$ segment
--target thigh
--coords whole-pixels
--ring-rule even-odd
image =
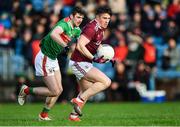
[[[57,59],[55,60],[53,60],[44,55],[41,51],[41,49],[36,56],[35,60],[35,64],[36,76],[50,76],[54,75],[54,73],[55,71],[59,70],[59,67]]]
[[[57,91],[55,90],[59,89],[59,85],[58,84],[55,76],[53,75],[51,76],[47,76],[43,77],[43,79],[45,83],[49,90],[53,91]]]
[[[59,89],[62,89],[62,79],[60,70],[58,70],[54,72],[55,78],[58,85]]]
[[[79,81],[80,80],[83,78],[81,77],[84,77],[86,75],[89,70],[93,67],[92,63],[86,62],[77,62],[70,60],[69,63],[70,68],[71,68],[73,73]]]
[[[105,74],[98,69],[94,67],[93,68],[89,70],[83,78],[83,79],[87,79],[85,80],[89,81],[93,83],[98,82],[107,82],[105,81],[110,80]]]
[[[92,82],[87,80],[84,78],[82,78],[82,79],[78,81],[79,87],[80,87],[80,91],[84,92],[86,90],[94,84]]]

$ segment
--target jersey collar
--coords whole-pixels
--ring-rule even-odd
[[[98,28],[103,29],[100,25],[100,24],[97,19],[94,19],[97,23]]]
[[[74,27],[72,23],[72,18],[71,20],[70,16],[69,16],[65,18],[65,20],[69,26],[73,29],[74,29]]]

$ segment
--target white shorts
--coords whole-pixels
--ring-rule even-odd
[[[89,70],[93,68],[93,67],[92,63],[86,62],[77,62],[70,60],[69,63],[70,70],[71,68],[74,75],[75,73],[76,78],[79,80],[86,75],[86,74]]]
[[[56,60],[53,60],[46,56],[41,52],[41,49],[36,56],[35,59],[35,64],[36,76],[50,76],[54,75],[54,72],[58,70],[59,70],[59,66],[57,58]]]

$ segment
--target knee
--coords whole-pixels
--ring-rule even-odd
[[[52,91],[51,92],[52,96],[57,97],[58,96],[62,93],[63,89],[56,89]]]
[[[104,80],[104,84],[107,89],[111,84],[111,79],[107,78]]]
[[[59,91],[59,95],[63,92],[63,88],[60,88]]]
[[[56,90],[56,96],[58,96],[63,92],[63,88],[59,88],[61,89]]]

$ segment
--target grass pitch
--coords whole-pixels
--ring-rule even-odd
[[[82,121],[77,123],[68,121],[68,116],[71,110],[72,106],[69,104],[61,104],[57,103],[53,109],[51,110],[50,115],[53,119],[52,121],[44,121],[38,122],[38,114],[42,109],[43,103],[33,104],[25,104],[24,106],[20,106],[17,104],[0,104],[0,126],[180,126],[180,103],[174,102],[170,102],[168,103],[156,104],[134,103],[96,103],[88,104],[84,107]]]

